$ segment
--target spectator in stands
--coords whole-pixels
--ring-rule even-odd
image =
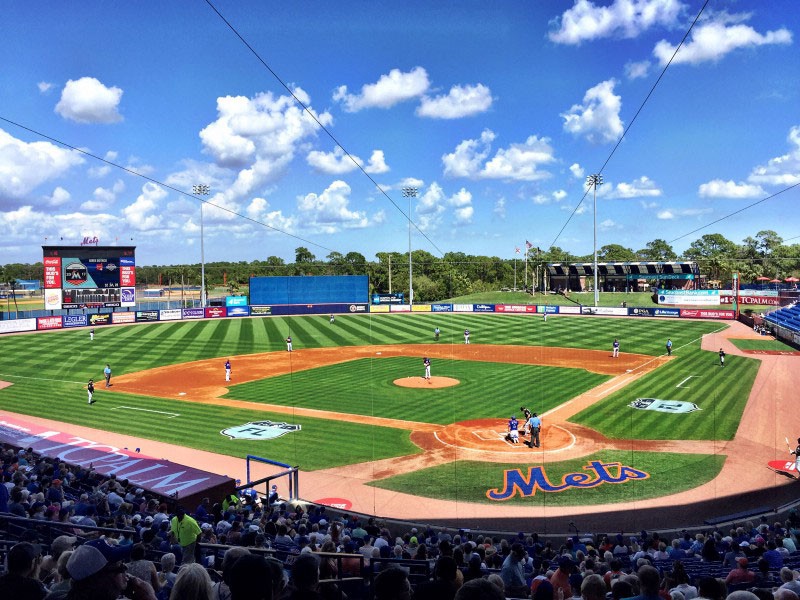
[[[771,588],[778,584],[778,583],[773,575],[770,571],[769,562],[763,558],[758,559],[757,566],[757,570],[755,574],[754,586],[762,588]]]
[[[434,569],[434,577],[432,581],[423,583],[418,586],[414,597],[418,600],[452,600],[455,594],[457,588],[456,583],[456,573],[457,569],[455,561],[451,556],[441,556],[436,562]]]
[[[573,563],[570,557],[566,555],[562,555],[558,560],[558,568],[549,579],[554,589],[554,598],[557,598],[559,594],[563,594],[563,598],[570,598],[573,594],[568,580],[573,568]]]
[[[112,546],[103,539],[97,539],[85,543],[74,550],[67,563],[67,569],[73,581],[71,589],[66,596],[67,600],[114,600],[124,592],[130,598],[134,597],[138,600],[156,600],[155,592],[147,583],[135,577],[127,577],[127,569],[123,561],[128,556],[130,549]]]
[[[182,600],[212,600],[211,590],[212,583],[207,570],[197,563],[189,563],[181,566],[177,575],[170,597]]]
[[[159,600],[169,600],[172,588],[178,575],[174,572],[176,564],[176,556],[172,553],[167,553],[162,555],[160,561],[161,569],[158,574],[159,588],[157,595]]]
[[[71,578],[67,569],[67,563],[73,551],[68,550],[60,554],[57,562],[55,579],[49,589],[50,591],[44,600],[64,600],[71,588],[72,582]]]
[[[583,600],[605,600],[606,594],[606,586],[605,582],[601,576],[597,574],[588,574],[583,580],[580,589],[580,594]]]
[[[780,579],[782,584],[779,589],[787,589],[793,591],[800,596],[800,581],[797,580],[795,576],[795,572],[787,567],[783,567],[780,571]]]
[[[635,594],[632,582],[625,578],[621,578],[613,582],[612,581],[611,596],[613,600],[620,600],[620,599],[633,597]]]
[[[408,572],[404,569],[395,565],[391,565],[378,574],[374,582],[374,596],[375,600],[410,600],[412,596],[412,592],[411,585],[408,579]]]
[[[222,580],[213,585],[212,595],[215,600],[228,600],[232,597],[230,587],[231,583],[233,564],[240,558],[250,553],[247,549],[240,547],[230,547],[224,554],[221,567]]]
[[[11,547],[7,556],[7,573],[0,578],[0,598],[35,600],[42,600],[47,594],[47,590],[38,578],[42,560],[41,549],[28,542],[20,542]]]
[[[58,561],[61,555],[65,552],[73,549],[77,541],[77,537],[63,535],[55,538],[50,545],[50,554],[44,557],[40,571],[40,579],[48,585],[52,579],[51,576],[55,575]]]
[[[188,564],[196,561],[195,553],[197,540],[201,533],[201,530],[196,520],[187,514],[185,510],[182,506],[178,506],[176,510],[176,514],[172,519],[170,523],[170,529],[174,538],[181,548],[182,554],[182,564]]]
[[[711,576],[705,576],[698,579],[697,583],[698,593],[701,598],[705,598],[709,600],[722,600],[726,597],[727,593],[726,587],[723,581]]]
[[[283,596],[283,600],[312,600],[338,596],[334,587],[327,587],[323,595],[319,580],[319,560],[317,556],[311,553],[304,553],[297,557],[292,565],[290,581]]]
[[[644,565],[637,570],[637,576],[639,581],[640,593],[636,596],[634,596],[634,600],[660,600],[659,590],[660,588],[660,576],[657,569],[649,565]]]
[[[766,543],[767,549],[763,554],[762,557],[768,561],[770,570],[775,571],[780,571],[784,563],[782,554],[777,549],[776,541],[770,540]]]
[[[144,544],[139,543],[132,546],[130,557],[130,561],[127,565],[128,573],[149,583],[157,593],[160,588],[160,583],[156,567],[152,561],[145,558],[146,554],[146,548]]]
[[[485,579],[473,579],[462,586],[455,595],[455,600],[505,600],[505,595],[504,591],[499,589],[496,585]]]
[[[482,567],[482,563],[480,555],[476,553],[471,553],[467,566],[466,572],[464,574],[464,582],[474,579],[482,578],[484,574]]]
[[[194,514],[194,518],[200,523],[209,521],[211,517],[210,511],[211,507],[210,499],[206,496],[197,507]]]
[[[527,597],[528,593],[524,569],[525,551],[523,547],[520,543],[515,542],[511,545],[510,552],[503,562],[500,574],[504,584],[505,592],[509,595],[517,597]]]

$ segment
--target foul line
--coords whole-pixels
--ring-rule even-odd
[[[120,406],[110,409],[112,410],[125,409],[138,411],[149,412],[167,415],[171,415],[167,418],[173,418],[181,415],[178,413],[174,413],[162,411],[147,409],[125,406]]]
[[[690,379],[698,376],[691,375],[687,377],[682,381],[678,384],[677,383],[676,388],[682,388],[683,386],[684,383]],[[689,388],[683,388],[684,389],[691,389]]]

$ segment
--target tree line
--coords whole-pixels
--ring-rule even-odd
[[[461,252],[448,252],[439,258],[422,249],[411,251],[414,299],[424,302],[513,287],[542,287],[546,263],[593,262],[593,255],[576,255],[555,245],[546,250],[535,247],[521,249],[515,258],[472,255]],[[788,244],[774,231],[764,230],[738,244],[717,233],[704,235],[695,241],[679,256],[664,239],[651,240],[643,249],[633,250],[618,244],[608,244],[598,249],[598,262],[622,261],[696,261],[707,280],[730,281],[733,273],[738,273],[742,282],[754,281],[759,277],[783,279],[800,271],[800,243]],[[222,287],[235,294],[253,276],[351,275],[369,275],[371,292],[408,294],[409,272],[408,252],[378,252],[374,261],[369,261],[359,252],[333,252],[319,259],[305,246],[295,248],[295,261],[288,263],[278,256],[270,256],[263,260],[205,263],[206,291]],[[137,285],[149,287],[200,286],[201,264],[140,266],[136,267]],[[17,279],[43,279],[43,264],[39,262],[32,264],[8,264],[0,267],[0,280],[8,285]]]

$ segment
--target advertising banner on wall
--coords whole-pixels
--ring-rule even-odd
[[[386,304],[382,305],[372,305],[370,308],[370,313],[389,313],[390,311],[390,305]]]
[[[205,307],[205,318],[222,318],[227,315],[227,311],[226,307],[219,307],[216,306],[212,307]]]
[[[776,295],[772,297],[768,296],[761,296],[743,295],[738,298],[740,305],[779,306],[779,299]],[[724,305],[729,305],[733,304],[733,296],[723,295],[720,299],[720,303]]]
[[[87,315],[83,314],[78,315],[66,315],[62,316],[62,324],[64,328],[79,327],[87,326],[88,322]]]
[[[473,312],[473,309],[474,305],[472,304],[453,304],[453,312]]]
[[[351,304],[347,307],[349,312],[355,314],[365,313],[369,312],[369,305],[365,304]]]
[[[118,324],[135,323],[135,312],[116,312],[112,314],[112,324]]]
[[[158,320],[163,321],[168,321],[181,320],[182,316],[182,312],[181,309],[166,309],[162,310],[159,310],[159,316]]]
[[[556,314],[560,311],[558,306],[539,305],[537,308],[537,313]]]
[[[390,312],[394,313],[397,312],[410,312],[411,308],[409,305],[390,305]]]
[[[200,319],[204,318],[204,308],[183,308],[182,311],[182,319]]]
[[[719,290],[658,290],[658,304],[677,305],[716,305],[720,304],[720,295]]]
[[[252,316],[264,316],[272,314],[272,307],[270,306],[259,305],[255,305],[250,307],[250,311]]]
[[[502,313],[536,313],[536,305],[526,305],[504,304],[495,304],[495,312]]]
[[[613,316],[628,316],[628,309],[620,307],[597,307],[581,306],[581,314],[583,314]]]
[[[561,314],[581,314],[581,306],[559,306],[557,311]]]
[[[452,304],[431,304],[431,312],[452,312]]]
[[[30,319],[26,319],[6,320],[0,321],[0,334],[5,333],[11,333],[29,331],[36,331],[36,321],[35,317]]]
[[[477,304],[473,305],[473,312],[495,312],[495,305],[491,304]]]
[[[159,311],[157,310],[149,310],[147,311],[136,311],[135,316],[135,320],[138,322],[151,322],[158,321]]]
[[[424,304],[414,304],[411,308],[412,313],[413,312],[431,312],[430,307],[430,305]]]
[[[680,309],[680,316],[684,318],[692,318],[715,319],[731,320],[735,318],[735,312],[731,310],[698,309]]]
[[[88,315],[88,324],[91,326],[98,326],[107,325],[111,324],[111,313],[101,313],[99,314],[92,314]]]
[[[43,330],[60,329],[63,327],[62,316],[53,316],[51,317],[43,317],[37,318],[37,330]]]
[[[248,300],[246,296],[226,296],[226,307],[237,306],[247,306]]]
[[[243,317],[250,316],[250,311],[248,306],[228,306],[227,309],[227,317]]]

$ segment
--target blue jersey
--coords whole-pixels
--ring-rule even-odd
[[[518,430],[518,420],[515,418],[513,418],[509,420],[508,425],[509,431],[513,431]]]

